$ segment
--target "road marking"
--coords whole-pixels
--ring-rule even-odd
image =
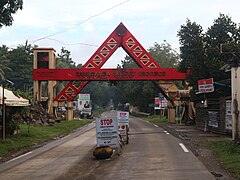
[[[190,152],[188,150],[183,143],[179,143],[179,144],[185,153],[186,152]]]
[[[164,132],[168,135],[170,134],[165,130]]]
[[[5,163],[7,163],[11,162],[23,157],[28,155],[32,153],[32,151],[29,152],[24,154],[10,160]]]
[[[157,129],[159,126],[154,124],[154,125]]]

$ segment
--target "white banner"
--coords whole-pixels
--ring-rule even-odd
[[[116,117],[107,118],[97,117],[96,120],[96,133],[97,143],[97,147],[108,146],[110,146],[114,148],[119,147],[119,140],[118,129],[118,125]]]
[[[127,136],[127,130],[129,127],[129,112],[118,111],[117,113],[118,129],[119,133],[124,141],[126,142],[128,137]]]

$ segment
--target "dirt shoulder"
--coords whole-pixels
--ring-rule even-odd
[[[210,148],[207,145],[204,141],[216,141],[226,139],[231,139],[229,136],[225,135],[217,134],[209,132],[205,132],[196,128],[195,126],[190,126],[171,124],[162,125],[164,124],[158,124],[159,126],[163,128],[171,134],[176,137],[181,139],[186,146],[194,153],[209,171],[210,172],[219,180],[233,180],[237,179],[233,177],[233,175],[228,172],[224,168]]]

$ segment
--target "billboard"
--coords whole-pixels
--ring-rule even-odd
[[[78,110],[82,110],[84,108],[84,104],[86,107],[86,104],[90,104],[90,94],[79,94],[78,99]]]

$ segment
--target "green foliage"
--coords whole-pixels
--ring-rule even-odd
[[[233,141],[228,140],[226,141],[213,141],[207,142],[214,151],[219,159],[223,164],[225,168],[229,170],[230,172],[235,174],[238,177],[236,178],[240,178],[240,147],[239,145],[234,143]]]
[[[156,62],[158,62],[159,65],[164,68],[174,67],[177,66],[180,60],[180,57],[178,53],[172,48],[170,44],[165,41],[161,44],[161,45],[155,42],[153,46],[148,49],[149,54],[153,57]]]
[[[166,123],[168,123],[168,119],[166,117],[162,117],[161,119],[160,115],[151,115],[153,116],[146,117],[143,119],[152,123],[168,124]]]
[[[185,71],[190,68],[191,73],[188,80],[191,86],[193,86],[193,92],[197,91],[197,82],[199,79],[212,78],[216,81],[222,80],[230,78],[230,74],[220,70],[221,67],[229,62],[229,61],[233,56],[232,52],[239,52],[239,29],[236,24],[232,21],[230,17],[223,14],[219,14],[221,15],[215,20],[213,25],[209,28],[206,33],[203,33],[202,27],[195,22],[191,22],[188,18],[186,24],[181,26],[180,31],[179,29],[178,34],[180,45],[180,53],[181,61],[179,67],[180,71]],[[226,52],[226,47],[224,53],[221,52],[222,48],[228,46],[227,50],[230,52]]]
[[[239,35],[238,30],[236,23],[233,22],[229,16],[223,14],[219,14],[221,15],[215,20],[213,25],[207,31],[204,39],[206,44],[205,47],[207,51],[206,52],[206,57],[207,55],[206,62],[210,66],[208,67],[210,76],[214,78],[216,81],[229,78],[231,74],[228,74],[223,71],[218,70],[224,65],[227,64],[230,59],[231,57],[232,59],[232,54],[226,53],[221,53],[220,50],[220,46],[223,45],[231,44],[235,44],[237,43],[239,39]]]
[[[158,91],[154,86],[152,82],[148,81],[128,81],[126,82],[118,82],[116,85],[120,91],[122,96],[120,99],[120,101],[122,104],[127,102],[131,104],[131,105],[138,106],[140,111],[146,112],[150,110],[149,109],[148,104],[153,103],[155,95],[156,96],[158,96]],[[161,44],[156,43],[155,42],[153,46],[149,48],[149,54],[153,57],[156,62],[160,64],[161,67],[175,67],[178,63],[180,58],[178,53],[173,49],[172,49],[171,45],[165,41]],[[126,56],[124,61],[122,61],[122,68],[136,68],[138,67],[136,63],[128,56]]]
[[[9,63],[10,59],[9,61],[9,55],[8,48],[4,45],[3,44],[1,48],[0,46],[0,80],[5,80],[5,75],[7,71],[11,71],[12,70],[8,67],[10,62]]]
[[[58,54],[56,59],[57,61],[57,68],[76,68],[75,62],[72,60],[70,51],[69,51],[63,47],[62,46],[60,54]]]
[[[95,117],[100,115],[107,110],[104,109],[102,108],[98,108],[94,110],[93,113],[94,118]]]
[[[7,137],[6,141],[2,141],[0,144],[0,156],[3,157],[8,154],[15,151],[28,147],[32,146],[36,144],[41,143],[48,140],[53,139],[53,138],[61,135],[65,135],[71,132],[75,129],[84,125],[88,124],[90,121],[86,120],[73,120],[68,122],[66,121],[62,122],[53,126],[37,126],[31,125],[29,134],[28,131],[28,125],[24,124],[20,124],[20,133],[16,135],[10,136]]]
[[[24,91],[28,89],[27,85],[28,86],[32,86],[33,81],[32,79],[33,59],[33,49],[34,47],[30,45],[25,46],[21,45],[20,44],[17,48],[12,50],[8,52],[9,54],[9,69],[10,67],[12,71],[6,74],[6,78],[14,82],[14,86],[16,89],[20,89]]]
[[[22,10],[23,5],[23,1],[21,0],[1,0],[0,3],[0,13],[1,11],[0,20],[0,29],[3,26],[11,26],[13,21],[12,13],[13,14],[15,14],[19,9]]]
[[[110,101],[112,100],[115,105],[119,102],[119,98],[121,97],[121,93],[119,89],[114,86],[111,86],[110,82],[106,82],[103,81],[99,82],[92,82],[88,83],[84,89],[83,89],[82,93],[90,93],[91,95],[92,105],[93,103],[94,108],[99,106],[102,107],[107,107]]]
[[[191,73],[188,80],[191,86],[197,85],[196,84],[197,80],[200,79],[204,78],[209,77],[209,75],[207,71],[208,67],[205,63],[204,47],[202,27],[194,22],[192,22],[189,20],[187,20],[186,24],[181,26],[181,29],[178,31],[178,35],[180,43],[180,52],[181,52],[180,56],[182,60],[179,65],[179,67],[180,71],[185,72],[189,69],[191,70]]]

